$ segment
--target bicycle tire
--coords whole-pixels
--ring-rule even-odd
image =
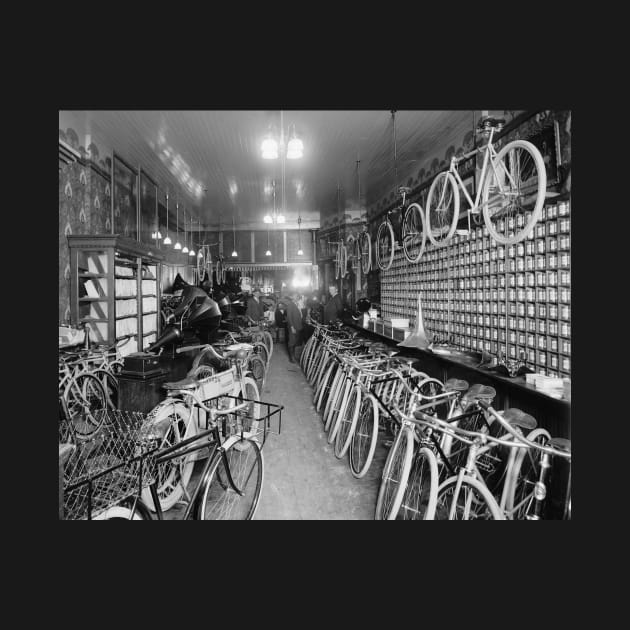
[[[332,444],[336,436],[340,424],[340,420],[345,412],[352,386],[352,381],[344,375],[342,384],[337,391],[337,393],[330,415],[328,430],[328,443]]]
[[[356,426],[352,438],[350,449],[350,468],[352,473],[355,478],[362,478],[367,472],[371,465],[376,447],[378,434],[379,420],[379,413],[378,404],[372,393],[367,393],[363,399]]]
[[[75,435],[80,439],[86,439],[95,435],[103,425],[107,415],[108,403],[106,391],[98,377],[88,372],[84,372],[69,379],[64,390],[64,396],[68,410],[68,417]]]
[[[439,482],[438,466],[435,453],[430,449],[423,446],[417,450],[414,456],[402,500],[395,518],[399,520],[433,520],[435,515]]]
[[[270,360],[273,354],[274,344],[273,336],[267,330],[263,330],[263,342],[267,347],[269,359]]]
[[[361,269],[364,274],[368,274],[371,269],[372,251],[371,239],[368,231],[364,231],[359,234],[358,242],[361,264]]]
[[[419,262],[425,249],[426,241],[426,234],[424,212],[422,208],[416,203],[412,203],[407,208],[403,219],[402,238],[403,250],[406,260],[413,264]]]
[[[414,442],[411,430],[405,426],[397,435],[386,460],[383,472],[376,505],[375,520],[394,520],[400,506],[412,463]]]
[[[323,419],[324,423],[324,430],[328,433],[332,419],[332,410],[335,405],[335,401],[345,381],[345,375],[342,368],[340,366],[335,375],[328,399],[328,400],[324,409]]]
[[[192,475],[195,459],[195,452],[182,457],[170,460],[156,465],[156,487],[159,501],[162,511],[166,511],[175,505],[183,496]],[[149,417],[153,423],[158,423],[165,419],[170,418],[169,427],[161,443],[160,447],[166,447],[193,436],[196,432],[196,426],[188,408],[182,401],[166,400],[158,404],[151,412]],[[156,511],[149,487],[142,489],[141,498],[151,511]]]
[[[362,397],[362,388],[358,385],[354,385],[351,390],[349,399],[345,407],[344,413],[339,422],[339,426],[335,438],[334,453],[338,460],[344,457],[348,450],[353,436],[360,409]]]
[[[256,384],[259,392],[263,390],[266,378],[266,367],[262,358],[258,355],[254,355],[249,358],[247,368]]]
[[[328,368],[322,380],[321,386],[315,399],[316,407],[316,411],[319,412],[326,403],[330,394],[335,375],[335,365],[333,362]]]
[[[459,216],[460,196],[457,182],[450,172],[445,171],[438,174],[433,181],[429,190],[426,203],[427,235],[431,243],[438,247],[443,247],[449,242],[456,229]],[[436,234],[440,234],[440,239],[436,238]],[[432,205],[436,202],[435,207]]]
[[[524,520],[529,512],[534,498],[535,487],[540,475],[540,454],[531,447],[526,449],[518,449],[511,471],[505,506],[506,511],[513,520]],[[535,428],[526,437],[527,441],[539,442],[543,445],[551,439],[549,432],[542,428]]]
[[[453,476],[446,479],[438,488],[437,505],[435,514],[436,520],[470,520],[470,511],[474,506],[475,514],[479,516],[479,520],[505,520],[505,516],[501,510],[496,500],[483,483],[472,477],[464,476],[459,490],[456,495],[458,476]],[[452,516],[456,516],[461,513],[464,518],[451,518],[451,509],[455,503]],[[468,493],[476,493],[476,497]]]
[[[488,168],[483,184],[482,194],[484,222],[491,236],[497,243],[508,245],[517,243],[525,239],[539,219],[544,205],[547,179],[544,161],[540,151],[530,142],[523,140],[513,140],[502,147]],[[493,209],[493,204],[488,202],[490,191],[493,187],[496,180],[495,171],[499,163],[503,172],[503,177],[505,182],[505,172],[516,184],[517,192],[510,191],[509,198],[513,199],[515,194],[521,199],[521,174],[528,175],[534,180],[529,189],[532,195],[531,188],[536,188],[534,206],[529,214],[524,226],[516,231],[512,236],[506,236],[509,230],[508,223],[511,216],[516,224],[516,217],[509,214],[510,209],[514,207],[512,200],[505,213],[503,206],[499,210]],[[507,167],[503,160],[511,152],[521,148],[532,158],[531,166],[524,161],[516,158],[514,153],[509,157],[510,163]],[[498,214],[504,219],[506,234],[501,234],[496,228],[492,218]],[[499,197],[503,193],[497,192]],[[514,162],[519,162],[517,167]]]
[[[308,340],[303,353],[302,353],[300,357],[300,365],[305,376],[307,371],[307,366],[310,365],[310,360],[315,348],[315,340],[314,342],[315,334]]]
[[[90,372],[99,379],[105,391],[109,408],[113,410],[117,410],[118,396],[118,381],[112,372],[104,368],[96,368]]]
[[[152,513],[140,498],[137,502],[134,512],[133,505],[134,497],[122,501],[118,504],[110,507],[101,512],[97,515],[93,516],[93,520],[153,520]]]
[[[225,457],[235,484],[246,496],[241,496],[230,487],[226,471],[224,458],[217,452],[206,476],[202,481],[203,485],[197,501],[195,515],[198,520],[251,520],[256,512],[262,488],[264,473],[264,463],[261,450],[256,441],[245,438],[229,444],[225,451]],[[239,442],[246,443],[246,448],[235,448]]]
[[[391,266],[393,261],[395,248],[395,236],[392,224],[388,218],[380,224],[377,232],[376,247],[376,253],[377,263],[380,269],[384,271],[389,269]]]
[[[262,342],[256,342],[251,345],[253,345],[252,354],[259,357],[263,362],[265,370],[265,375],[269,364],[270,358],[269,352],[267,346]]]

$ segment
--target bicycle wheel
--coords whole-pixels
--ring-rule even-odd
[[[174,506],[182,497],[192,475],[196,453],[192,453],[182,457],[176,458],[156,465],[157,492],[161,508],[164,512]],[[164,437],[160,446],[165,448],[195,435],[196,431],[195,423],[191,417],[189,408],[182,402],[167,399],[154,408],[150,414],[151,421],[157,423],[165,419],[169,420],[167,433]],[[149,487],[142,489],[141,499],[152,511],[156,511]]]
[[[103,424],[107,416],[108,401],[106,392],[99,378],[90,373],[83,373],[69,380],[65,388],[64,395],[67,405],[69,418],[77,438],[87,438],[96,434]]]
[[[205,478],[196,507],[196,518],[200,520],[251,520],[255,513],[261,492],[264,473],[264,465],[261,450],[254,440],[245,439],[233,442],[227,447],[223,457],[218,452]],[[242,494],[237,493],[229,482],[227,467],[235,485]],[[241,448],[234,447],[241,442]]]
[[[195,357],[192,364],[191,370],[189,372],[189,376],[192,371],[202,365],[213,367],[216,362],[217,361],[212,353],[207,349],[200,351]]]
[[[262,358],[257,355],[252,355],[248,361],[247,368],[256,384],[259,392],[263,390],[266,374],[266,367]]]
[[[107,370],[103,368],[98,368],[90,372],[99,379],[105,391],[109,408],[113,410],[117,409],[118,393],[118,382],[115,376]]]
[[[369,232],[365,231],[359,234],[358,243],[362,274],[368,274],[371,268],[372,250],[371,241]]]
[[[262,360],[265,370],[265,375],[269,364],[270,359],[270,355],[267,346],[262,342],[257,342],[253,344],[253,355],[258,357]]]
[[[481,482],[474,478],[466,476],[461,480],[461,486],[457,489],[458,477],[451,477],[442,483],[438,489],[437,504],[435,515],[436,520],[505,520],[505,517],[496,501],[488,489]]]
[[[267,330],[263,330],[263,342],[267,347],[269,360],[271,359],[273,352],[274,345],[273,336]]]
[[[142,500],[138,500],[134,512],[133,505],[133,498],[127,499],[116,505],[110,507],[93,516],[93,520],[153,520],[151,512]]]
[[[328,432],[328,443],[332,444],[335,439],[343,417],[345,413],[349,400],[353,383],[349,378],[344,378],[343,386],[338,389],[338,393],[332,410]]]
[[[334,449],[335,456],[339,459],[345,455],[350,445],[357,421],[360,409],[362,396],[362,391],[360,385],[355,385],[352,389],[342,417],[340,417],[339,424],[336,435]]]
[[[540,217],[545,198],[547,177],[544,161],[540,152],[532,143],[522,140],[515,140],[506,144],[490,163],[483,185],[482,194],[484,220],[490,234],[498,243],[509,245],[517,243],[525,239]]]
[[[513,520],[523,520],[531,513],[537,483],[540,477],[541,453],[532,447],[527,449],[520,449],[515,458],[510,477],[510,482],[506,502],[506,511]],[[536,428],[527,435],[527,439],[542,445],[547,444],[551,438],[550,434],[545,429]]]
[[[460,199],[458,185],[451,173],[445,171],[437,175],[433,181],[429,190],[426,203],[427,234],[431,242],[438,247],[445,246],[451,238],[456,228],[459,216]]]
[[[202,364],[192,369],[187,373],[187,377],[193,378],[197,380],[201,380],[210,376],[213,376],[217,372],[215,368],[209,365]]]
[[[334,359],[329,365],[323,378],[315,400],[316,404],[316,411],[318,412],[325,407],[329,397],[336,373],[336,362]]]
[[[350,468],[354,477],[361,478],[366,474],[372,462],[377,442],[379,417],[378,404],[373,395],[369,392],[364,398],[362,402],[356,426],[352,438],[350,449]]]
[[[345,374],[340,365],[336,373],[324,411],[323,417],[324,423],[324,430],[328,433],[334,418],[334,410],[335,410],[337,398],[340,396],[345,384]]]
[[[395,236],[391,222],[387,219],[380,224],[377,232],[376,249],[376,257],[378,266],[382,270],[388,270],[393,262],[395,245]]]
[[[412,263],[417,263],[420,259],[424,251],[426,243],[426,235],[424,215],[424,211],[416,202],[409,205],[405,212],[403,223],[402,235],[403,251],[407,260]]]
[[[434,520],[439,482],[437,459],[434,453],[429,448],[421,447],[415,454],[403,497],[396,518],[400,520]]]
[[[405,426],[398,434],[393,444],[386,460],[378,495],[376,507],[375,520],[394,520],[399,509],[410,472],[413,454],[413,437],[411,431]]]

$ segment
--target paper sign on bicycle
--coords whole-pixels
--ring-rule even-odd
[[[199,385],[198,394],[202,401],[233,393],[235,388],[235,366],[230,369],[200,380]]]

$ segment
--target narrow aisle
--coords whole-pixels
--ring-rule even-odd
[[[269,433],[264,449],[265,474],[262,493],[255,520],[342,520],[373,520],[380,477],[386,453],[380,438],[371,468],[363,479],[355,479],[350,470],[347,457],[337,459],[324,431],[322,421],[313,404],[313,392],[298,363],[289,363],[285,344],[275,344],[265,387],[261,395],[262,400],[283,405],[281,435]],[[272,421],[272,428],[278,424]]]

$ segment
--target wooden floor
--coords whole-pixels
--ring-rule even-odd
[[[298,363],[289,363],[285,345],[277,343],[273,353],[267,379],[260,399],[283,405],[281,435],[269,434],[264,450],[265,472],[263,488],[255,520],[373,520],[381,472],[387,452],[383,444],[385,435],[381,434],[372,465],[366,476],[361,479],[354,478],[349,468],[348,456],[338,460],[334,454],[333,445],[328,444],[322,421],[313,404],[313,392]]]

